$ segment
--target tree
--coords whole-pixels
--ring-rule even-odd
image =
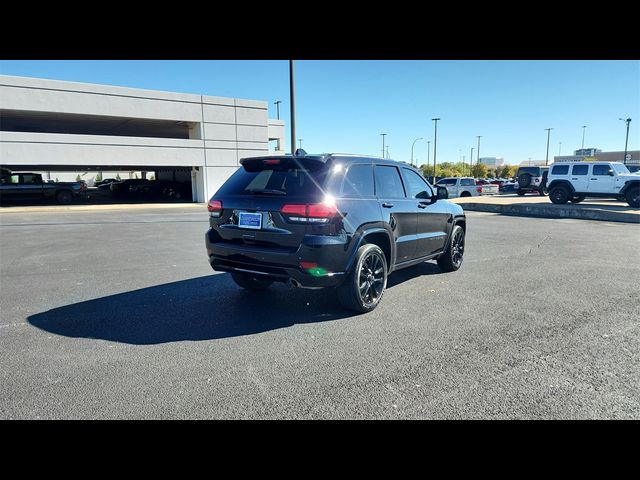
[[[486,165],[481,163],[476,163],[478,164],[474,164],[471,170],[472,172],[472,176],[476,178],[486,178],[488,172],[486,171],[488,170]]]

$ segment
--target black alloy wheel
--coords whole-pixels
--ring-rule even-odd
[[[343,284],[337,287],[338,300],[346,308],[363,313],[369,312],[376,308],[382,298],[387,282],[387,263],[383,251],[376,244],[365,244],[358,249],[355,264]]]
[[[465,246],[465,230],[459,225],[455,225],[452,234],[451,239],[447,248],[443,254],[438,257],[437,262],[440,268],[444,271],[449,272],[458,270],[462,264]]]

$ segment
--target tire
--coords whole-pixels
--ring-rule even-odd
[[[462,264],[464,251],[465,237],[465,231],[460,225],[455,225],[453,230],[446,250],[438,257],[437,262],[438,266],[445,272],[450,272],[458,270]]]
[[[71,191],[67,190],[62,190],[58,192],[57,192],[55,197],[58,204],[68,204],[72,203],[73,197],[73,195]]]
[[[472,196],[470,192],[466,191],[465,191],[461,193],[460,197],[470,197]]]
[[[525,191],[521,189],[518,189],[516,193],[520,196],[524,196],[525,195]]]
[[[637,208],[640,206],[640,188],[638,187],[633,187],[628,190],[625,195],[627,203],[632,207]]]
[[[259,276],[242,273],[230,273],[233,279],[237,285],[247,290],[252,291],[262,291],[267,289],[274,281],[266,277]]]
[[[578,203],[582,202],[585,198],[584,196],[577,196],[579,197],[574,197],[569,200],[573,203]]]
[[[521,187],[525,188],[529,186],[530,185],[532,181],[532,177],[528,174],[521,174],[518,178],[518,183]]]
[[[548,191],[546,187],[544,187],[538,190],[538,191],[541,196],[546,196],[548,195]]]
[[[376,244],[365,244],[358,249],[354,264],[343,284],[337,287],[337,294],[339,302],[344,308],[362,313],[370,312],[376,308],[383,296],[386,287],[388,267],[383,251]]]
[[[549,193],[549,198],[553,204],[566,204],[570,197],[569,192],[567,188],[563,186],[559,186],[557,187],[553,187]]]

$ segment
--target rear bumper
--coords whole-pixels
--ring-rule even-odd
[[[276,281],[287,282],[291,280],[297,286],[309,288],[317,288],[339,286],[344,280],[345,275],[344,267],[348,262],[349,256],[347,240],[340,237],[320,237],[306,236],[304,241],[297,250],[278,249],[220,241],[215,241],[215,232],[209,230],[205,236],[205,241],[210,264],[214,270],[219,271],[246,273],[266,276]],[[320,270],[312,274],[305,271],[300,267],[300,262],[316,262]]]

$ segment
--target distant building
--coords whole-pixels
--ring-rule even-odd
[[[602,150],[589,148],[591,149],[581,149],[575,151],[575,155],[569,156],[554,156],[554,162],[588,161],[621,162],[630,165],[636,165],[640,164],[640,150],[631,151],[627,151],[627,158],[625,163],[624,155],[624,151],[602,152]]]
[[[479,159],[479,163],[486,165],[486,166],[491,168],[500,167],[504,166],[504,158],[502,157],[482,157]]]

